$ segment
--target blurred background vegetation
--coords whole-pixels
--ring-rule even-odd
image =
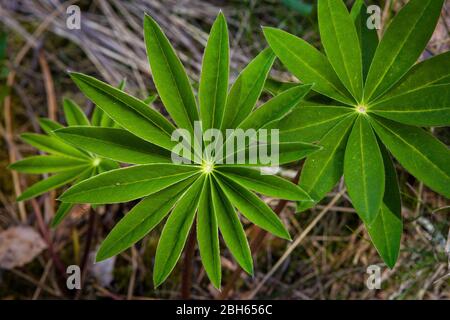
[[[91,256],[99,242],[128,209],[128,205],[110,205],[95,211],[85,206],[78,206],[56,231],[48,228],[55,206],[55,192],[45,195],[33,201],[18,205],[15,201],[15,194],[38,179],[11,173],[6,167],[12,161],[37,152],[18,139],[19,134],[28,131],[39,132],[38,117],[48,117],[62,121],[62,97],[69,97],[84,105],[86,113],[92,112],[92,104],[85,99],[68,77],[66,71],[73,70],[96,76],[114,85],[127,78],[127,91],[143,99],[154,92],[142,37],[142,19],[145,11],[159,22],[178,52],[193,81],[198,81],[203,50],[209,29],[219,10],[223,10],[229,22],[231,49],[231,76],[235,77],[247,62],[266,46],[260,27],[265,25],[282,28],[307,40],[320,48],[315,1],[311,0],[96,0],[92,1],[32,0],[0,0],[0,136],[0,299],[76,298],[81,299],[106,298],[121,299],[179,298],[182,284],[182,261],[163,286],[154,291],[151,273],[160,227],[134,246],[116,258],[94,266]],[[295,299],[450,299],[450,265],[449,201],[426,188],[398,166],[402,188],[405,229],[399,261],[393,271],[386,268],[369,242],[367,233],[342,190],[342,183],[317,207],[301,214],[294,214],[294,204],[288,204],[280,214],[295,239],[292,243],[266,236],[255,251],[255,274],[253,278],[241,273],[227,251],[223,251],[223,291],[219,294],[208,282],[196,251],[190,277],[192,282],[191,297],[198,299],[218,298]],[[450,1],[446,2],[438,27],[423,59],[449,50]],[[83,265],[83,289],[75,293],[65,292],[63,287],[66,265]],[[377,263],[382,269],[382,290],[369,290],[366,285],[366,267]],[[370,1],[381,6],[383,27],[407,0]],[[81,7],[81,30],[69,30],[66,25],[66,8],[73,3]],[[271,76],[280,81],[297,81],[277,62]],[[439,128],[434,133],[445,143],[450,144],[449,128]],[[284,169],[283,175],[293,178],[301,164]],[[248,237],[254,240],[260,236],[256,227],[248,227]],[[29,248],[23,245],[15,249],[11,244],[18,239],[24,242],[32,240]],[[16,260],[2,265],[2,257],[9,253]],[[275,208],[278,201],[266,197],[267,203]],[[46,250],[30,247],[40,241]]]

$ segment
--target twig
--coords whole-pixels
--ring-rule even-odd
[[[42,72],[44,80],[47,101],[48,117],[55,121],[57,118],[57,103],[55,95],[54,83],[48,63],[43,50],[40,50],[38,58],[39,62]],[[56,192],[53,190],[48,193],[45,204],[45,212],[47,221],[54,216],[55,210],[55,204]]]
[[[56,297],[61,297],[61,294],[53,289],[42,284],[37,280],[30,276],[16,269],[12,269],[11,272],[16,275],[33,284],[39,287],[46,292]]]
[[[32,300],[36,300],[39,298],[42,288],[43,284],[44,285],[52,265],[52,260],[49,260],[45,266],[43,273],[39,281],[39,285],[37,285],[37,287],[33,295]]]

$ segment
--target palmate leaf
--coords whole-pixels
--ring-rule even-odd
[[[289,82],[283,82],[276,80],[272,78],[267,78],[265,83],[264,86],[264,91],[272,95],[272,96],[276,96],[284,91],[289,89],[298,85],[297,83]]]
[[[24,140],[42,151],[49,153],[51,155],[32,156],[16,162],[10,165],[10,169],[25,173],[34,174],[52,173],[55,174],[33,185],[23,192],[17,199],[19,201],[27,200],[38,196],[48,191],[57,189],[66,185],[82,181],[103,172],[119,168],[116,162],[98,156],[95,151],[89,152],[84,149],[73,146],[65,140],[55,134],[56,130],[64,129],[64,126],[48,118],[41,118],[38,123],[42,129],[47,135],[25,134],[23,136]],[[80,125],[90,128],[90,123],[80,107],[73,101],[69,99],[65,99],[63,104],[65,117],[69,126]],[[52,220],[51,227],[55,227],[61,223],[64,218],[68,215],[75,204],[61,202]]]
[[[204,130],[221,127],[226,101],[228,88],[229,66],[229,49],[228,30],[226,21],[224,16],[221,12],[217,18],[212,27],[208,41],[204,53],[200,83],[198,96],[203,129]]]
[[[359,44],[358,37],[354,23],[345,5],[342,1],[328,0],[318,0],[318,10],[320,34],[328,59],[342,82],[352,94],[356,101],[361,101],[363,90],[363,78],[361,49]]]
[[[377,134],[393,155],[402,165],[407,170],[418,179],[422,181],[432,189],[450,198],[450,150],[442,143],[427,132],[420,128],[401,124],[379,118],[372,118],[372,124]]]
[[[169,151],[141,139],[125,130],[116,128],[88,127],[69,127],[54,131],[57,136],[72,144],[83,148],[88,151],[95,153],[103,157],[124,163],[137,164],[160,163],[167,163],[171,162],[171,155]]]
[[[54,218],[52,219],[51,226],[53,228],[57,227],[70,212],[74,206],[74,204],[70,203],[66,203],[62,202],[59,206],[56,213],[55,214]]]
[[[193,122],[199,119],[197,109],[197,107],[192,88],[187,75],[182,65],[173,48],[164,34],[156,22],[152,17],[145,15],[144,22],[144,37],[149,61],[154,82],[159,95],[165,107],[175,122],[180,127],[193,131]]]
[[[385,118],[409,125],[422,126],[446,126],[450,125],[450,84],[435,85],[428,86],[391,97],[392,98],[382,99],[370,107],[370,111]]]
[[[249,129],[256,131],[260,129],[274,129],[272,125],[285,116],[297,106],[304,97],[311,89],[312,85],[300,85],[285,91],[262,105],[248,116],[238,125],[238,129],[246,130]],[[286,163],[301,159],[308,154],[318,149],[317,146],[302,143],[297,140],[285,141],[282,144],[277,141],[268,139],[267,144],[260,140],[258,144],[251,144],[251,140],[257,137],[249,136],[243,148],[238,146],[230,153],[226,148],[227,144],[235,140],[236,135],[231,135],[226,137],[223,144],[219,149],[218,154],[223,156],[216,157],[218,162],[236,163],[235,160],[231,161],[228,159],[233,159],[241,152],[245,152],[248,159],[247,164],[260,165],[259,158],[258,148],[264,147],[268,148],[270,153],[272,146],[278,145],[280,158],[279,163]],[[290,143],[295,141],[298,147],[297,152]],[[286,151],[290,150],[295,151],[283,153],[281,150],[283,147]]]
[[[92,116],[92,121],[91,121],[93,126],[99,126],[107,128],[119,127],[119,125],[112,119],[101,109],[97,107],[95,107]],[[117,87],[120,90],[124,91],[126,84],[126,79],[123,79],[119,84]]]
[[[353,110],[347,107],[337,106],[317,106],[319,105],[306,106],[301,103],[301,105],[295,108],[288,116],[273,124],[273,128],[279,128],[279,134],[281,142],[291,141],[300,137],[302,141],[310,143],[320,141],[325,134],[338,123],[353,112]]]
[[[397,176],[394,165],[390,156],[384,147],[380,147],[383,158],[385,175],[385,191],[380,211],[371,225],[365,225],[368,231],[374,245],[388,267],[393,268],[397,260],[400,248],[401,237],[403,229],[403,226],[401,214],[401,198]]]
[[[169,212],[185,191],[197,178],[197,175],[177,183],[151,195],[146,197],[130,210],[114,227],[102,243],[96,255],[96,261],[98,262],[116,255],[125,250],[141,239],[152,230],[155,226],[159,224]]]
[[[64,127],[60,124],[48,118],[41,118],[38,120],[41,128],[46,134],[51,135],[52,135],[54,130],[60,129]]]
[[[356,0],[353,6],[350,14],[355,23],[356,31],[357,32],[361,50],[362,61],[363,75],[363,80],[365,81],[367,77],[368,72],[377,48],[379,43],[379,40],[377,32],[376,28],[367,28],[367,22],[370,17],[367,12],[367,8],[363,0]]]
[[[62,141],[56,137],[38,134],[30,133],[25,133],[21,135],[21,139],[36,148],[43,151],[51,154],[63,156],[70,157],[77,159],[84,158],[88,158],[88,155],[78,149],[67,144]]]
[[[292,138],[292,141],[274,142],[253,144],[247,145],[242,148],[236,148],[236,152],[226,153],[223,159],[217,161],[226,164],[235,165],[239,166],[243,164],[247,166],[265,166],[269,165],[257,154],[261,148],[266,148],[268,154],[272,154],[272,148],[278,148],[278,165],[288,164],[302,159],[312,154],[321,149],[321,147],[314,144],[298,142]],[[245,155],[246,159],[245,163],[239,163],[238,159],[240,155]]]
[[[170,215],[165,225],[160,238],[156,252],[153,276],[154,286],[157,287],[166,279],[173,269],[180,256],[188,236],[191,227],[194,221],[195,215],[200,197],[204,188],[205,175],[201,175],[190,187],[179,201]]]
[[[221,127],[222,129],[235,128],[250,114],[261,94],[269,72],[275,60],[275,56],[270,48],[264,50],[254,58],[240,74],[232,86],[229,93]]]
[[[65,203],[117,203],[143,198],[114,228],[101,246],[96,260],[106,259],[128,248],[146,234],[168,215],[157,249],[153,277],[155,286],[159,286],[170,274],[179,258],[193,223],[197,217],[197,238],[202,262],[208,276],[215,287],[219,288],[221,280],[221,266],[219,246],[219,229],[228,248],[245,271],[253,273],[253,263],[247,239],[235,207],[248,219],[262,228],[282,238],[291,239],[288,232],[279,218],[254,192],[299,201],[310,201],[308,194],[296,185],[274,176],[262,176],[259,171],[241,167],[256,165],[271,165],[257,160],[254,164],[249,158],[244,164],[225,166],[216,159],[205,158],[201,164],[178,165],[170,163],[169,153],[177,143],[171,140],[171,134],[177,128],[144,102],[89,76],[72,73],[72,77],[83,92],[104,112],[122,128],[113,128],[78,126],[56,129],[55,135],[76,146],[103,157],[95,172],[111,169],[109,159],[138,165],[109,171],[79,182],[65,192],[59,199]],[[270,129],[297,106],[311,90],[312,85],[299,84],[269,100],[253,111],[262,91],[269,71],[274,61],[274,53],[269,49],[263,50],[240,74],[228,93],[229,46],[227,26],[223,15],[219,14],[211,30],[204,56],[199,91],[200,113],[204,132],[209,128],[226,129]],[[199,120],[194,94],[182,65],[161,29],[152,18],[147,16],[144,23],[146,45],[153,77],[159,95],[169,114],[179,129],[192,130],[195,121]],[[320,149],[318,145],[303,142],[300,138],[291,136],[276,145],[280,153],[280,164],[296,161]],[[244,152],[251,152],[253,147],[243,143]],[[269,143],[263,142],[259,147],[270,147]]]
[[[284,179],[271,175],[261,175],[261,171],[249,168],[233,166],[230,167],[222,166],[217,169],[218,173],[223,175],[246,188],[267,196],[290,200],[305,201],[312,201],[308,194],[298,186]]]
[[[409,70],[417,60],[425,48],[434,30],[438,20],[444,0],[410,0],[393,20],[386,31],[377,49],[367,77],[365,92],[365,99],[368,101],[375,99],[388,90],[400,80]]]
[[[382,100],[384,100],[398,96],[408,94],[435,84],[446,83],[450,83],[450,52],[446,52],[421,62],[417,64],[394,86],[386,95],[382,96]]]
[[[284,31],[278,29],[265,27],[263,29],[265,37],[273,51],[290,72],[291,72],[304,83],[314,83],[314,90],[324,95],[346,104],[352,104],[352,100],[349,96],[348,92],[342,84],[333,68],[325,56],[305,41]]]
[[[314,202],[301,202],[297,207],[298,213],[314,206],[315,202],[319,201],[334,187],[343,174],[344,166],[344,160],[346,145],[352,126],[356,116],[351,114],[342,120],[328,133],[322,138],[321,143],[323,149],[308,157],[304,165],[300,178],[299,186],[310,195]]]
[[[86,116],[82,110],[73,100],[69,99],[64,99],[63,103],[64,113],[66,120],[67,124],[70,126],[78,126],[76,125],[84,126],[88,126],[90,125],[89,121]]]
[[[253,112],[238,125],[238,128],[245,129],[251,129],[258,130],[268,125],[272,122],[279,120],[288,114],[292,109],[296,107],[305,96],[310,91],[313,86],[311,85],[300,85],[285,91],[268,101]]]
[[[211,186],[212,201],[219,228],[223,238],[226,244],[233,256],[242,268],[249,274],[253,274],[253,262],[248,242],[241,223],[230,201],[225,195],[217,182],[213,179]]]
[[[159,113],[149,107],[143,102],[103,82],[89,76],[77,73],[71,73],[71,77],[83,93],[122,127],[139,137],[154,144],[170,150],[176,145],[175,142],[171,141],[170,137],[175,127]]]
[[[32,174],[55,173],[72,170],[81,169],[89,165],[89,162],[72,158],[60,156],[50,155],[44,155],[40,156],[32,156],[16,162],[12,164],[8,167],[9,169],[24,173]]]
[[[197,235],[199,250],[203,265],[208,276],[214,286],[218,289],[220,289],[221,277],[221,264],[219,243],[218,230],[218,223],[212,197],[212,185],[211,176],[208,176],[205,181],[200,197],[197,218]]]
[[[450,168],[449,149],[419,126],[448,126],[450,117],[448,52],[413,66],[423,51],[435,27],[443,2],[442,0],[430,1],[411,0],[393,20],[380,42],[376,30],[367,26],[367,9],[363,0],[356,0],[349,16],[343,1],[319,0],[319,26],[324,49],[327,55],[323,55],[302,40],[283,31],[270,28],[264,28],[265,37],[276,55],[288,69],[302,81],[314,82],[314,90],[325,97],[314,97],[314,101],[326,101],[325,96],[352,107],[342,106],[332,100],[330,107],[305,101],[284,118],[270,126],[280,128],[280,141],[287,141],[301,134],[304,142],[318,142],[323,148],[307,158],[300,179],[300,185],[316,202],[322,199],[332,188],[343,174],[352,203],[366,225],[372,240],[380,255],[389,267],[394,267],[399,252],[402,229],[400,194],[393,164],[383,144],[410,173],[434,190],[449,198],[450,189],[449,176]],[[311,207],[311,203],[303,202],[298,205],[298,212]],[[354,102],[346,89],[353,95]],[[356,28],[356,39],[353,24]]]
[[[199,172],[199,168],[195,166],[180,165],[172,164],[149,164],[147,165],[139,165],[110,171],[88,179],[77,184],[66,191],[59,199],[64,202],[100,204],[125,202],[141,198],[157,192],[184,179],[188,178]]]
[[[344,175],[346,186],[354,207],[361,218],[366,224],[370,226],[377,216],[380,209],[384,193],[385,183],[385,175],[382,156],[378,144],[376,137],[367,119],[363,116],[359,116],[355,122],[347,143],[344,162]]]
[[[74,180],[82,174],[83,174],[83,171],[90,170],[89,166],[88,168],[84,168],[84,170],[76,169],[70,171],[66,171],[62,172],[40,181],[36,183],[24,191],[17,199],[17,201],[24,201],[30,199],[47,192],[69,183]]]
[[[249,220],[263,229],[279,237],[290,240],[291,239],[289,233],[284,226],[281,221],[269,207],[255,195],[238,184],[227,178],[215,175],[215,178],[219,185],[233,205]]]

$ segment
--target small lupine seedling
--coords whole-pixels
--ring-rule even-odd
[[[206,273],[215,287],[219,288],[221,281],[221,266],[219,244],[219,230],[231,253],[246,272],[253,273],[252,255],[236,209],[251,222],[281,238],[290,239],[289,234],[278,216],[253,192],[274,197],[297,201],[311,201],[310,196],[295,184],[275,175],[261,175],[259,171],[251,167],[262,163],[224,164],[219,152],[205,153],[209,146],[223,147],[215,140],[206,140],[207,129],[218,129],[220,133],[227,129],[258,130],[283,117],[295,107],[310,90],[311,85],[298,85],[270,100],[254,110],[275,57],[270,49],[264,50],[242,71],[229,91],[229,44],[227,24],[223,14],[219,14],[211,30],[205,51],[197,101],[187,75],[173,48],[155,20],[146,15],[144,22],[144,34],[151,71],[159,96],[175,125],[143,102],[92,77],[72,72],[71,77],[83,93],[122,128],[71,127],[55,131],[58,136],[79,147],[116,161],[133,164],[129,167],[111,171],[78,183],[63,194],[60,200],[67,202],[100,204],[125,202],[143,198],[113,229],[103,242],[97,254],[97,262],[120,253],[145,236],[169,214],[156,249],[153,277],[155,287],[163,283],[176,265],[195,220],[200,254]],[[199,141],[195,133],[198,120],[204,133],[200,158],[189,164],[173,163],[174,148],[179,144],[171,138],[177,128],[188,134],[194,134],[193,146]],[[296,161],[319,149],[316,145],[304,143],[296,136],[290,140],[275,144],[279,151],[279,164]],[[251,144],[244,144],[246,155],[253,148]],[[195,148],[189,147],[192,153],[196,153]]]
[[[118,168],[118,164],[116,162],[103,158],[92,152],[87,152],[79,148],[72,146],[54,134],[54,130],[65,128],[60,124],[47,118],[41,118],[39,122],[41,129],[47,134],[25,133],[20,136],[24,141],[36,148],[41,152],[48,153],[45,155],[31,156],[10,165],[9,168],[16,171],[29,174],[47,174],[52,173],[53,175],[34,184],[24,191],[16,200],[23,201],[31,199],[50,191],[68,185],[72,183],[79,182],[103,172]],[[90,122],[79,106],[73,101],[69,99],[65,99],[63,105],[65,118],[68,126],[91,126]],[[99,109],[95,107],[92,118],[92,125],[109,127],[114,126],[114,122],[105,114]],[[62,202],[59,206],[52,222],[53,227],[57,226],[71,210],[74,204]],[[120,86],[121,90],[125,83],[123,81]]]
[[[448,52],[419,63],[415,63],[425,48],[434,30],[442,8],[443,0],[411,0],[391,22],[380,42],[376,31],[367,27],[367,11],[363,1],[357,1],[350,14],[342,0],[318,0],[318,12],[320,34],[326,56],[300,38],[278,29],[264,28],[265,36],[272,49],[288,70],[305,83],[315,83],[313,90],[333,101],[326,105],[311,102],[299,107],[287,117],[275,125],[280,128],[280,141],[295,136],[302,136],[307,142],[319,141],[323,149],[308,158],[302,171],[299,184],[317,203],[328,193],[343,175],[348,192],[354,207],[366,226],[373,242],[379,253],[389,267],[393,267],[397,260],[402,232],[401,201],[398,182],[390,153],[394,156],[403,167],[430,188],[450,198],[450,150],[422,127],[445,126],[450,125],[450,56]],[[297,210],[302,211],[312,206],[312,203],[300,203]]]

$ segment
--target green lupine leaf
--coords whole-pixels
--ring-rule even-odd
[[[279,128],[279,133],[280,141],[284,142],[296,139],[300,139],[305,142],[313,142],[320,141],[324,135],[345,117],[346,117],[355,111],[350,108],[339,106],[304,106],[303,103],[296,108],[286,117],[268,127],[271,128]]]
[[[203,174],[186,192],[177,204],[166,222],[159,241],[156,253],[153,275],[154,286],[157,287],[169,276],[179,259],[194,220],[200,196],[202,192],[205,177]]]
[[[156,94],[151,94],[146,98],[145,97],[144,102],[149,105],[153,104],[156,100],[158,97],[158,95]]]
[[[213,204],[211,186],[212,181],[209,176],[205,181],[203,189],[201,193],[198,207],[197,222],[197,239],[202,263],[209,278],[214,286],[218,289],[220,289],[221,283],[221,262],[218,232],[218,223],[215,210]]]
[[[297,106],[313,86],[311,85],[300,85],[287,90],[266,102],[247,117],[238,127],[244,129],[252,129],[257,130],[264,127],[270,123],[279,120],[285,116]]]
[[[288,70],[304,83],[314,83],[314,90],[322,94],[345,104],[352,104],[352,100],[348,95],[347,91],[339,79],[326,57],[316,49],[300,38],[278,29],[265,27],[263,30],[267,41],[272,49]]]
[[[388,267],[392,269],[394,267],[397,260],[400,248],[401,237],[403,229],[401,217],[391,211],[383,202],[379,213],[370,226],[366,226],[372,241],[372,242]]]
[[[30,133],[21,134],[21,139],[36,148],[42,151],[52,154],[58,155],[75,158],[77,159],[82,158],[87,158],[87,155],[81,151],[65,143],[56,137],[38,134]]]
[[[102,118],[104,113],[103,110],[96,106],[92,114],[91,120],[92,126],[101,126],[101,124]]]
[[[263,229],[281,238],[291,240],[289,233],[286,229],[281,221],[275,213],[271,209],[271,208],[255,195],[251,192],[232,181],[227,178],[216,176],[216,179],[229,200],[246,218]]]
[[[449,76],[450,78],[450,52],[446,52],[426,60],[415,65],[401,80],[395,87],[382,97],[383,100],[404,94],[411,93],[429,86],[437,84],[441,81],[446,81],[443,83],[450,83]]]
[[[53,135],[53,131],[59,129],[63,128],[64,127],[60,124],[48,118],[41,118],[37,121],[39,121],[39,124],[42,130],[49,135]]]
[[[344,166],[344,176],[347,189],[353,205],[361,218],[369,227],[378,215],[383,199],[385,184],[385,175],[382,155],[375,135],[367,119],[361,115],[357,119],[349,136],[345,153]]]
[[[107,128],[111,128],[115,127],[115,123],[113,119],[108,116],[104,111],[101,119],[100,126]]]
[[[32,156],[18,161],[10,165],[8,168],[14,170],[24,173],[34,174],[53,173],[78,169],[81,167],[85,167],[90,165],[90,163],[86,161],[66,157],[50,155],[42,155],[40,156]]]
[[[399,183],[395,167],[392,158],[389,153],[385,146],[379,141],[380,150],[383,158],[385,177],[385,192],[383,198],[383,202],[389,209],[392,212],[401,217],[402,204],[401,203],[401,196]]]
[[[101,204],[108,203],[117,203],[131,201],[157,192],[193,175],[200,170],[197,167],[171,164],[151,164],[147,165],[139,165],[110,171],[96,176],[81,182],[73,186],[61,195],[60,200],[64,202]]]
[[[98,172],[99,166],[97,166],[91,165],[93,166],[89,167],[78,176],[72,183],[74,184],[80,182],[98,174]]]
[[[111,118],[104,112],[99,108],[95,107],[93,116],[93,125],[96,126],[100,126],[108,128],[109,127],[113,128],[114,127],[118,127],[118,125],[114,122],[115,121]],[[124,91],[124,90],[126,86],[126,78],[121,81],[117,87],[119,90]],[[96,118],[96,124],[94,124],[94,118]]]
[[[74,206],[74,204],[61,202],[53,219],[52,218],[51,227],[53,228],[57,227],[62,221],[71,211]]]
[[[343,1],[341,0],[318,0],[318,12],[321,40],[330,63],[343,83],[357,101],[361,101],[363,90],[362,56],[355,25]]]
[[[410,0],[393,20],[386,31],[378,47],[368,74],[365,89],[365,100],[370,101],[375,99],[387,91],[401,79],[415,63],[425,48],[434,30],[438,20],[444,0]]]
[[[221,166],[216,169],[219,173],[224,175],[228,178],[239,184],[243,187],[264,195],[288,200],[307,201],[311,201],[311,199],[307,193],[298,186],[285,179],[272,175],[268,175],[262,174],[260,170],[242,167],[231,167]]]
[[[323,149],[308,157],[303,167],[299,184],[302,189],[306,191],[315,202],[320,201],[336,184],[342,176],[344,168],[344,158],[347,141],[355,118],[355,116],[348,116],[340,122],[328,133],[324,136],[320,142]],[[298,204],[297,209],[299,213],[314,206],[314,202],[305,202]]]
[[[397,260],[400,248],[401,237],[403,229],[403,225],[401,215],[401,199],[397,176],[393,162],[386,149],[382,146],[380,146],[382,153],[385,171],[386,180],[385,192],[382,205],[379,213],[373,223],[369,226],[366,225],[368,231],[374,245],[386,264],[391,268],[393,268]]]
[[[212,27],[204,53],[199,91],[198,96],[203,130],[214,128],[220,128],[222,121],[225,108],[228,90],[229,62],[229,47],[228,30],[226,20],[223,14],[220,12]]]
[[[98,172],[100,173],[113,170],[120,168],[119,164],[116,162],[112,160],[104,158],[99,158],[100,160],[100,162],[98,166]]]
[[[367,8],[363,0],[357,0],[353,6],[351,12],[351,16],[354,21],[360,45],[362,58],[363,73],[363,77],[364,81],[366,80],[372,61],[379,43],[379,40],[376,28],[368,28],[367,22],[370,17],[367,12]]]
[[[376,114],[385,118],[409,125],[422,126],[446,126],[450,125],[450,84],[444,84],[429,86],[392,97],[393,98],[384,99],[370,107],[370,111],[372,111]]]
[[[84,94],[106,113],[117,123],[124,128],[137,136],[145,140],[162,147],[171,150],[175,144],[170,137],[175,128],[172,124],[156,111],[152,109],[143,102],[101,81],[86,75],[75,73],[70,73],[73,80]]]
[[[269,92],[272,96],[276,96],[281,93],[285,91],[298,85],[298,83],[288,82],[282,82],[271,78],[267,78],[264,87],[264,91]]]
[[[74,170],[62,172],[40,181],[34,184],[24,191],[17,199],[17,201],[24,201],[38,196],[51,190],[55,189],[64,185],[74,180],[84,172],[79,169]],[[91,170],[91,168],[88,168],[84,170]]]
[[[221,128],[224,129],[235,128],[250,114],[259,98],[263,89],[267,77],[275,59],[275,55],[269,47],[257,55],[246,67],[240,74],[232,86],[228,95],[227,102]]]
[[[173,48],[161,29],[152,17],[146,15],[144,19],[144,35],[147,52],[148,57],[154,82],[159,95],[165,107],[177,125],[181,128],[187,129],[192,131],[194,121],[199,120],[196,102],[194,96],[188,77],[181,62],[177,56]]]
[[[169,212],[185,191],[197,178],[193,177],[177,183],[151,195],[146,197],[130,210],[114,227],[102,243],[96,255],[96,262],[104,260],[120,253],[128,248],[141,239],[160,223]]]
[[[241,223],[239,220],[237,213],[228,199],[215,181],[212,184],[212,201],[219,228],[225,243],[236,260],[243,269],[249,274],[253,274],[253,261],[249,245]]]
[[[125,130],[116,128],[86,127],[68,127],[55,132],[56,135],[67,142],[103,157],[125,163],[137,164],[160,163],[167,163],[171,162],[171,153],[167,150],[152,144],[146,141],[141,139]]]
[[[397,160],[401,163],[403,167],[419,180],[423,182],[432,189],[450,199],[450,151],[445,145],[435,138],[429,133],[420,128],[401,124],[379,118],[372,118],[372,124],[377,134]]]
[[[78,126],[76,125],[84,126],[88,126],[90,125],[89,121],[84,113],[80,107],[73,100],[69,99],[64,99],[63,104],[64,113],[66,120],[67,124],[70,126]]]
[[[268,166],[272,161],[272,154],[277,157],[278,165],[285,164],[300,160],[312,154],[321,149],[321,147],[313,144],[298,142],[294,140],[292,142],[288,141],[280,142],[271,141],[268,143],[259,142],[261,143],[247,145],[243,148],[236,148],[237,150],[228,154],[224,154],[224,158],[216,162],[232,165],[244,166]],[[267,150],[268,159],[263,159],[258,153],[262,148]],[[272,150],[273,147],[279,150]],[[240,161],[241,158],[245,161]]]

